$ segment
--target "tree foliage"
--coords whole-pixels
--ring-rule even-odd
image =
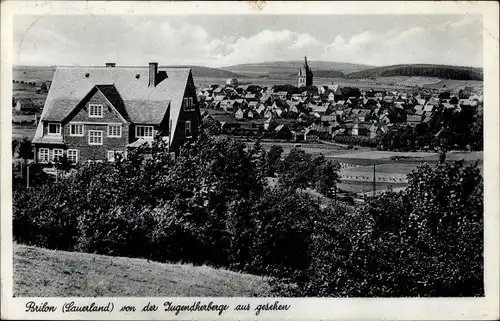
[[[433,168],[425,163],[409,176],[409,186],[406,191],[398,193],[386,193],[373,198],[364,206],[358,208],[354,211],[337,214],[333,222],[324,222],[322,227],[316,231],[312,250],[313,254],[307,282],[297,281],[302,287],[301,293],[314,296],[383,296],[387,297],[422,296],[479,296],[483,294],[483,200],[482,179],[475,165],[464,166],[463,161],[442,163]]]
[[[442,162],[434,167],[424,164],[408,176],[409,186],[406,191],[396,193],[390,192],[371,198],[363,206],[353,207],[345,205],[324,206],[309,194],[307,188],[314,188],[327,196],[338,181],[339,164],[320,156],[315,158],[299,149],[293,149],[282,159],[282,149],[276,146],[266,153],[259,142],[249,146],[226,137],[210,135],[210,131],[205,129],[197,140],[184,146],[176,158],[172,159],[162,140],[155,141],[151,148],[142,147],[129,153],[127,159],[118,159],[113,163],[82,164],[76,171],[53,182],[13,191],[13,231],[15,241],[54,249],[146,258],[158,261],[181,261],[223,267],[271,277],[276,294],[282,296],[478,296],[483,294],[483,198],[482,179],[476,165],[465,166],[463,162]],[[279,184],[273,187],[266,184],[266,177],[277,172]]]

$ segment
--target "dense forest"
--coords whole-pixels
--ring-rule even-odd
[[[348,78],[370,78],[379,77],[402,76],[413,76],[436,77],[444,79],[469,80],[483,80],[483,70],[480,68],[457,66],[439,65],[414,64],[412,65],[399,65],[379,67],[365,70],[353,73],[347,75]]]

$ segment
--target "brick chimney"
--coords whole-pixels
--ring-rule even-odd
[[[109,62],[105,64],[107,68],[108,67],[115,67],[116,65],[116,63]]]
[[[157,83],[158,67],[158,63],[154,62],[150,62],[149,65],[149,87],[155,87]]]

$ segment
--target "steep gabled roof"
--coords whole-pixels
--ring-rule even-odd
[[[136,121],[131,120],[125,107],[125,105],[122,99],[115,86],[113,85],[96,85],[96,87],[108,100],[115,108],[120,114],[123,118],[130,122],[130,121],[134,122]]]
[[[63,121],[76,106],[95,88],[101,91],[106,98],[111,102],[124,118],[136,123],[159,124],[170,106],[170,115],[174,132],[182,103],[182,99],[191,74],[190,68],[159,68],[158,73],[161,77],[159,83],[154,87],[149,87],[149,67],[58,67],[54,74],[52,83],[46,100],[44,109],[41,116],[41,120]],[[35,139],[43,135],[43,126],[39,125],[35,134]]]

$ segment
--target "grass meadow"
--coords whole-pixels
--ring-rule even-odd
[[[161,296],[176,297],[225,296],[229,297],[240,296],[244,297],[265,296],[271,296],[270,287],[266,279],[262,277],[203,266],[196,266],[177,263],[173,264],[161,263],[140,259],[99,255],[76,252],[57,251],[22,245],[14,244],[14,287],[13,292],[15,297],[50,297],[67,296],[84,297],[107,296]]]

